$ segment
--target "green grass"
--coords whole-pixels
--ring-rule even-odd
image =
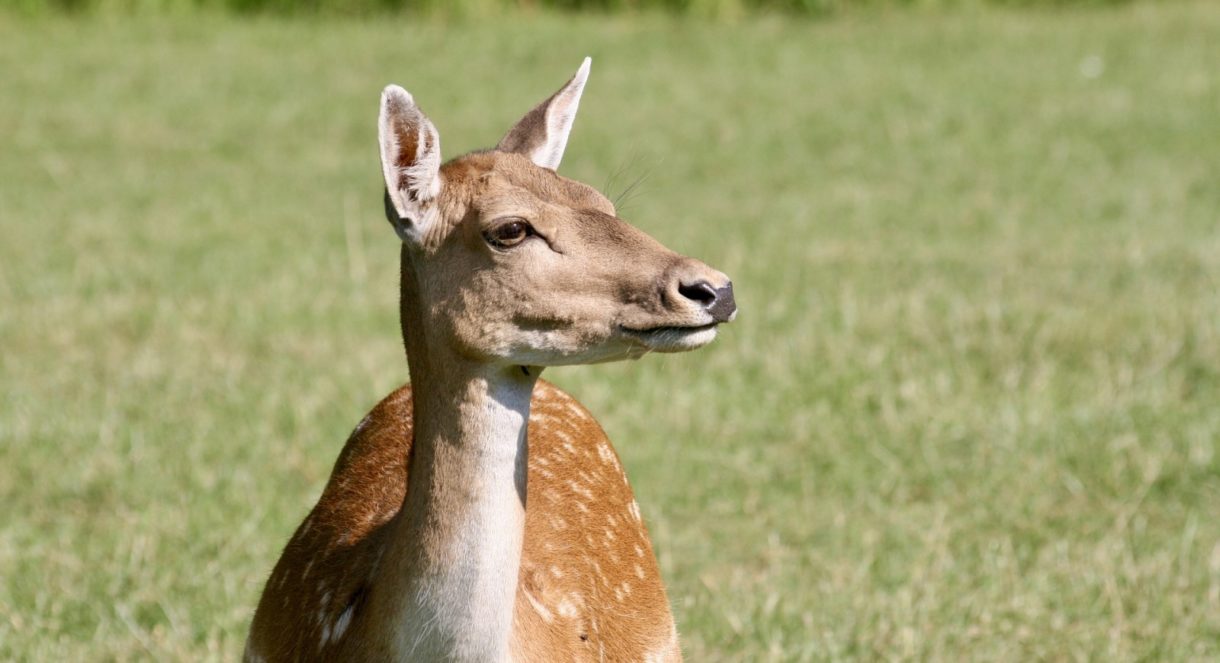
[[[547,373],[595,411],[623,455],[659,552],[689,660],[1208,660],[1220,655],[1220,4],[1201,2],[1089,12],[888,14],[814,23],[767,18],[720,26],[655,18],[507,17],[495,24],[252,20],[203,15],[128,21],[0,18],[0,607],[0,660],[235,659],[262,583],[292,530],[316,498],[346,435],[372,404],[407,377],[396,325],[396,239],[382,216],[375,138],[377,93],[390,80],[406,85],[438,124],[447,155],[490,144],[526,108],[559,85],[587,53],[596,64],[562,171],[617,193],[642,173],[649,175],[622,213],[675,249],[703,258],[735,278],[742,314],[707,351]]]
[[[337,16],[394,16],[415,18],[421,16],[454,18],[491,17],[515,12],[560,11],[630,14],[663,12],[668,14],[733,20],[748,14],[773,13],[822,17],[837,14],[899,7],[925,9],[952,10],[990,5],[1040,7],[1055,7],[1123,5],[1133,0],[0,0],[0,11],[11,11],[30,16],[60,13],[64,14],[124,16],[191,13],[205,11],[252,15],[300,17]]]

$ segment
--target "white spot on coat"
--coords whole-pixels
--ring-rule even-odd
[[[529,592],[525,591],[524,593],[527,599],[536,612],[540,615],[544,622],[550,624],[553,620],[553,616],[550,610],[543,605]]]
[[[578,614],[577,608],[570,599],[566,597],[560,601],[556,607],[559,615],[566,618],[575,618]]]

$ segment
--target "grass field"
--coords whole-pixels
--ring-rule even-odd
[[[742,314],[707,351],[547,373],[595,411],[622,453],[656,544],[690,661],[841,660],[1216,660],[1220,652],[1220,4],[1192,2],[1101,11],[861,15],[816,24],[768,17],[719,26],[655,17],[505,17],[496,24],[245,20],[199,15],[128,21],[0,18],[0,661],[233,660],[264,580],[288,536],[316,498],[346,435],[371,405],[407,377],[396,324],[397,241],[382,215],[374,130],[378,91],[390,80],[406,85],[438,124],[447,155],[490,144],[526,108],[559,85],[587,53],[595,67],[562,171],[616,193],[647,174],[620,212],[673,248],[703,258],[735,277]]]

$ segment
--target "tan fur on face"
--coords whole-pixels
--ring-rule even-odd
[[[447,163],[440,171],[446,185],[436,204],[442,221],[429,228],[421,246],[410,254],[424,300],[430,301],[428,329],[468,357],[527,365],[556,365],[604,361],[640,356],[646,349],[620,332],[622,324],[635,328],[697,325],[705,322],[703,311],[684,300],[666,295],[674,270],[700,273],[704,279],[727,282],[724,276],[693,260],[681,257],[617,217],[610,201],[593,188],[538,167],[520,155],[482,151]],[[483,239],[483,231],[504,217],[519,217],[530,223],[539,235],[510,250],[496,250]],[[433,263],[445,266],[443,270],[427,269]]]

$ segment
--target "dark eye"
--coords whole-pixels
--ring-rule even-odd
[[[498,248],[509,248],[519,244],[531,235],[535,234],[532,227],[522,219],[514,219],[497,225],[484,231],[483,235],[486,241],[491,245]]]

